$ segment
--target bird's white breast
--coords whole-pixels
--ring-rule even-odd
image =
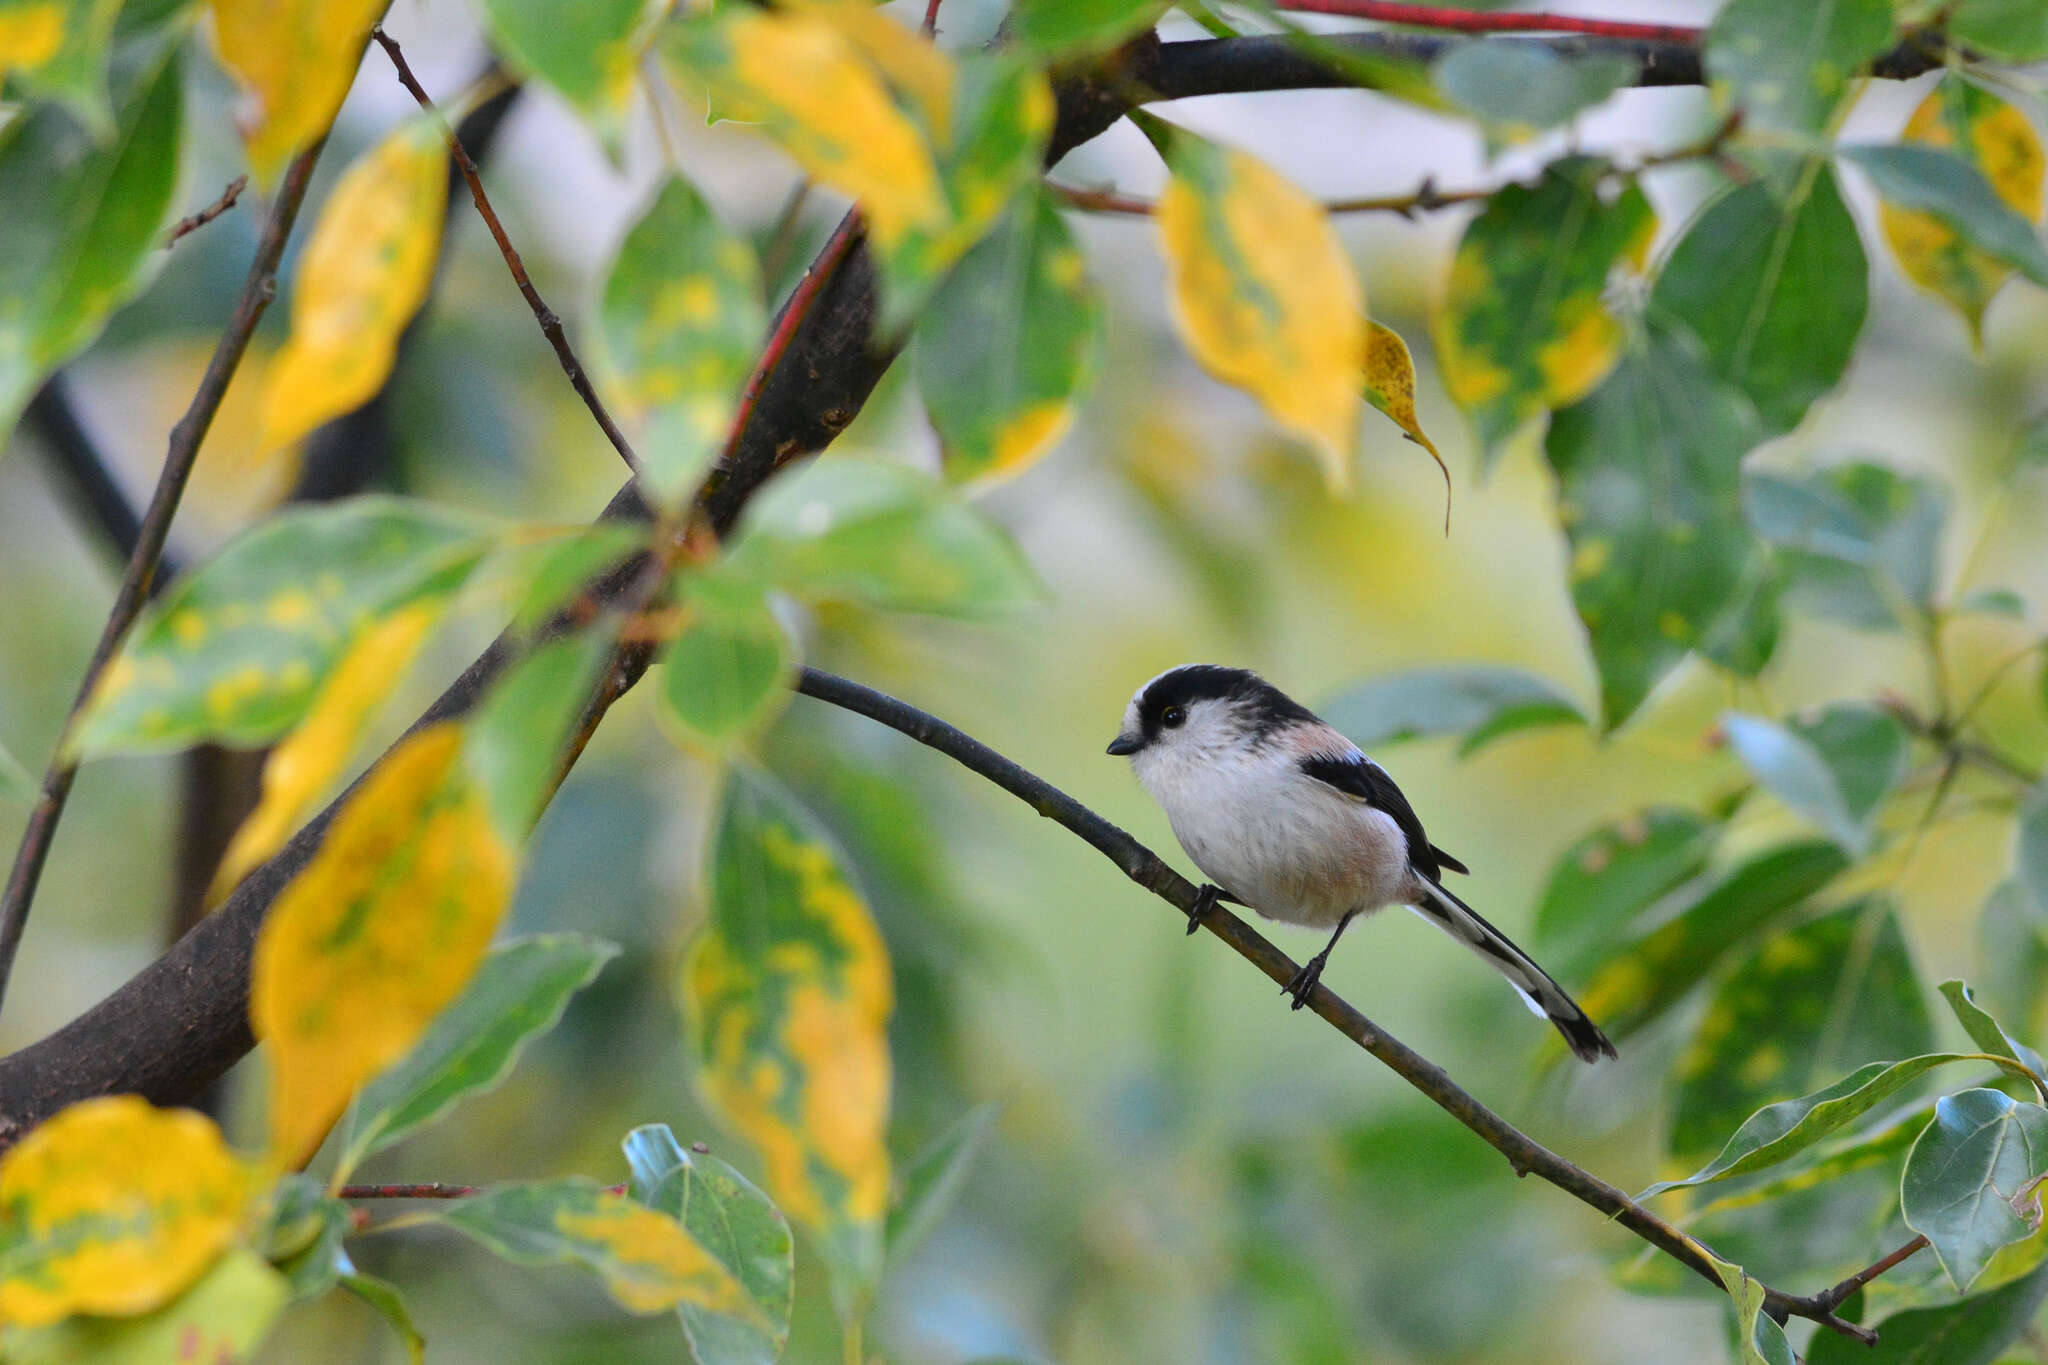
[[[1135,756],[1134,768],[1142,783],[1166,811],[1176,836],[1204,875],[1267,917],[1312,926],[1330,926],[1354,910],[1367,911],[1410,900],[1415,891],[1404,836],[1391,816],[1302,773],[1295,756],[1271,745],[1252,749],[1232,745],[1203,750],[1149,748]]]

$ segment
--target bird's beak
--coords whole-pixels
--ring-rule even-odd
[[[1143,740],[1127,736],[1120,735],[1107,746],[1106,753],[1112,756],[1128,756],[1143,748]]]

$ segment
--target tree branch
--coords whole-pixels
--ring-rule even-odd
[[[1445,1071],[1391,1036],[1325,985],[1318,984],[1308,1002],[1315,1013],[1503,1155],[1517,1176],[1535,1175],[1609,1217],[1722,1289],[1722,1282],[1701,1244],[1607,1183],[1529,1137],[1456,1084]],[[1196,905],[1197,888],[1138,841],[1065,793],[965,733],[910,704],[832,674],[805,667],[795,683],[798,692],[884,724],[941,753],[1014,796],[1096,848],[1132,880],[1185,915]],[[1297,965],[1237,915],[1219,905],[1209,911],[1200,924],[1275,982],[1284,986],[1295,977]],[[1766,1308],[1780,1315],[1805,1317],[1859,1339],[1874,1341],[1876,1335],[1834,1315],[1840,1298],[1828,1303],[1767,1288]]]
[[[39,879],[76,774],[76,762],[64,751],[71,729],[91,697],[122,638],[147,600],[173,519],[205,437],[256,326],[275,294],[275,274],[325,138],[303,150],[288,168],[250,266],[236,309],[214,352],[187,411],[170,432],[165,461],[113,605],[68,713],[62,736],[45,775],[40,797],[28,820],[4,893],[0,893],[0,1000],[4,993]]]
[[[1515,32],[1573,33],[1624,39],[1644,39],[1675,42],[1699,42],[1703,31],[1696,27],[1598,19],[1539,12],[1476,10],[1407,3],[1403,0],[1278,0],[1277,9],[1310,12],[1471,34]]]
[[[248,176],[244,174],[236,177],[228,183],[220,196],[205,208],[182,219],[166,233],[162,246],[166,251],[184,237],[209,223],[234,207],[248,182]]]

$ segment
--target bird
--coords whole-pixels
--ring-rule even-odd
[[[1128,758],[1138,780],[1164,810],[1179,842],[1207,879],[1188,915],[1191,935],[1221,899],[1237,902],[1272,920],[1331,930],[1329,941],[1283,988],[1297,1010],[1310,1000],[1333,949],[1355,917],[1404,903],[1478,954],[1515,988],[1532,1011],[1553,1023],[1575,1056],[1590,1063],[1616,1054],[1612,1042],[1564,989],[1525,952],[1443,885],[1444,873],[1468,874],[1467,865],[1430,842],[1420,819],[1390,775],[1341,733],[1251,670],[1211,664],[1185,664],[1157,675],[1133,693],[1107,754]]]

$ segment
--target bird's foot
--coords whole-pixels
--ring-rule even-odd
[[[1194,905],[1187,912],[1188,923],[1186,933],[1191,936],[1196,933],[1223,895],[1221,888],[1213,884],[1204,884],[1198,888]]]
[[[1299,969],[1283,988],[1283,993],[1291,997],[1291,1010],[1298,1010],[1306,1006],[1318,985],[1327,959],[1327,951],[1312,958]]]

